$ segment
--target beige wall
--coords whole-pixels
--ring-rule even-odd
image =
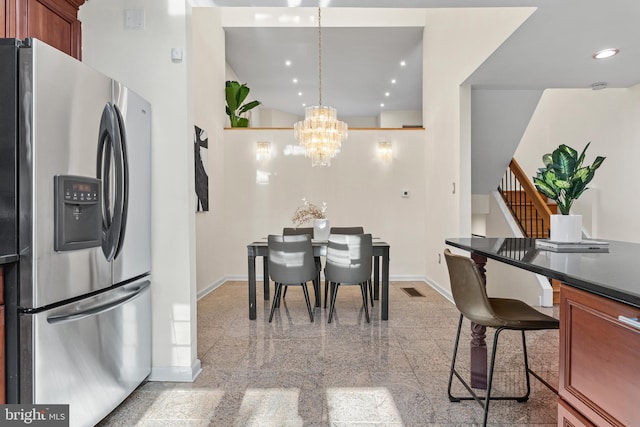
[[[220,284],[225,274],[225,248],[220,239],[225,229],[225,212],[224,195],[225,163],[224,158],[223,127],[227,126],[228,120],[224,108],[224,83],[229,77],[225,70],[224,53],[224,33],[221,26],[219,8],[193,8],[193,59],[192,73],[193,89],[193,112],[194,123],[207,131],[209,136],[208,163],[210,208],[208,212],[196,213],[196,242],[197,276],[198,291],[204,288],[210,288]]]
[[[195,217],[193,153],[193,135],[189,78],[190,41],[186,36],[190,31],[189,25],[191,9],[183,1],[159,2],[155,0],[92,0],[81,7],[79,17],[83,24],[83,62],[124,83],[150,101],[152,108],[152,298],[153,326],[152,379],[188,381],[199,372],[200,363],[196,356],[195,269]],[[124,9],[145,9],[145,28],[141,30],[124,30]],[[173,46],[184,50],[184,60],[179,63],[172,63],[170,53]]]
[[[566,144],[580,151],[591,141],[585,161],[590,165],[597,155],[608,157],[595,175],[590,187],[574,205],[573,212],[583,214],[587,231],[594,237],[636,242],[640,242],[640,221],[637,213],[640,208],[640,195],[636,183],[640,182],[640,169],[637,165],[640,154],[640,85],[627,89],[608,89],[597,91],[589,89],[555,89],[545,91],[514,156],[529,176],[533,176],[542,163],[541,156],[545,153],[553,151],[559,144]]]
[[[469,236],[471,232],[470,149],[470,87],[461,86],[465,80],[532,12],[532,8],[482,8],[478,9],[429,9],[426,14],[423,45],[423,123],[426,130],[426,154],[424,164],[427,198],[431,208],[425,211],[422,220],[426,225],[426,251],[425,266],[429,282],[446,294],[450,294],[448,273],[441,254],[445,246],[444,242],[447,237]]]
[[[225,274],[230,277],[246,278],[246,246],[249,242],[266,236],[270,233],[281,233],[283,227],[293,226],[291,219],[303,196],[316,205],[326,201],[329,206],[326,213],[332,225],[339,226],[363,225],[365,230],[391,243],[392,259],[390,274],[399,279],[424,278],[424,223],[421,216],[429,207],[426,202],[423,160],[425,132],[421,130],[394,131],[374,130],[350,130],[348,139],[330,167],[312,167],[309,159],[303,156],[285,155],[286,146],[299,147],[292,130],[224,130],[225,158],[225,209],[226,213],[225,244],[227,251],[225,262]],[[378,159],[376,142],[380,140],[393,141],[394,157],[388,164]],[[271,141],[273,157],[266,161],[256,161],[255,150],[257,141]],[[268,184],[255,183],[258,172],[268,177]],[[403,189],[410,190],[410,198],[400,197]]]

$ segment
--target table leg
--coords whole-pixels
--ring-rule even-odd
[[[382,304],[381,312],[381,320],[388,320],[389,296],[389,250],[387,247],[383,254],[382,261],[382,299],[381,306]]]
[[[471,372],[471,379],[470,383],[472,388],[483,389],[487,389],[487,358],[486,335],[486,327],[471,322],[471,341],[470,348],[471,364],[470,368]],[[471,254],[471,257],[477,266],[480,274],[486,286],[486,271],[485,267],[487,262],[487,258],[481,255]]]
[[[379,300],[379,260],[380,256],[375,256],[374,259],[374,285],[373,283],[374,289],[374,300]]]
[[[271,300],[270,299],[270,285],[268,267],[268,257],[264,255],[263,260],[263,295],[264,295],[263,299],[267,301]]]
[[[255,256],[249,255],[248,258],[248,281],[249,313],[249,320],[256,320],[256,281],[255,260]]]

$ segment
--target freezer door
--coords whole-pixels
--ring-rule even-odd
[[[115,284],[149,273],[151,269],[151,106],[147,101],[133,91],[113,81],[113,103],[115,107],[121,114],[124,134],[121,138],[126,166],[126,186],[127,190],[126,203],[123,214],[123,231],[119,238],[119,243],[113,265],[113,280]]]
[[[125,399],[150,374],[151,358],[151,308],[150,279],[146,278],[81,301],[37,314],[21,316],[21,377],[20,403],[53,404],[70,404],[70,426],[85,426],[94,425]]]
[[[40,307],[105,288],[112,284],[111,267],[100,247],[60,252],[54,252],[54,175],[96,176],[97,141],[104,105],[111,100],[111,80],[74,59],[39,41],[33,39],[31,47],[19,50],[19,169],[19,209],[20,215],[18,240],[20,255],[20,307]]]

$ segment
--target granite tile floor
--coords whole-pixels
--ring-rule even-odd
[[[270,305],[262,299],[262,284],[258,282],[258,318],[253,321],[248,320],[247,282],[228,282],[198,301],[198,356],[202,363],[202,372],[193,383],[146,382],[102,422],[100,426],[253,426],[257,427],[304,426],[366,427],[381,426],[448,426],[479,425],[482,420],[482,409],[473,401],[453,403],[447,399],[447,381],[459,313],[453,304],[423,282],[391,282],[389,321],[380,321],[380,307],[377,300],[368,325],[364,317],[359,287],[346,285],[339,290],[333,323],[327,325],[328,309],[315,309],[315,322],[310,322],[300,287],[291,287],[272,323],[268,323]],[[532,377],[532,392],[528,402],[503,401],[491,402],[489,424],[493,426],[556,426],[556,395]],[[501,334],[494,383],[494,395],[523,393],[524,385],[520,334],[506,330]],[[558,355],[558,331],[537,331],[527,333],[530,364],[541,376],[557,387]],[[470,331],[466,322],[457,367],[468,372]],[[411,297],[402,288],[416,288],[423,296]],[[557,317],[557,308],[540,309]],[[456,384],[454,391],[460,395],[464,389]],[[492,332],[487,339],[490,350]]]

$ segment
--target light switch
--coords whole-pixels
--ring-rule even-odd
[[[183,52],[181,48],[171,48],[171,58],[172,62],[177,63],[182,62],[183,56]]]
[[[131,29],[135,30],[144,29],[145,21],[145,13],[144,9],[126,9],[124,15],[124,29]]]

